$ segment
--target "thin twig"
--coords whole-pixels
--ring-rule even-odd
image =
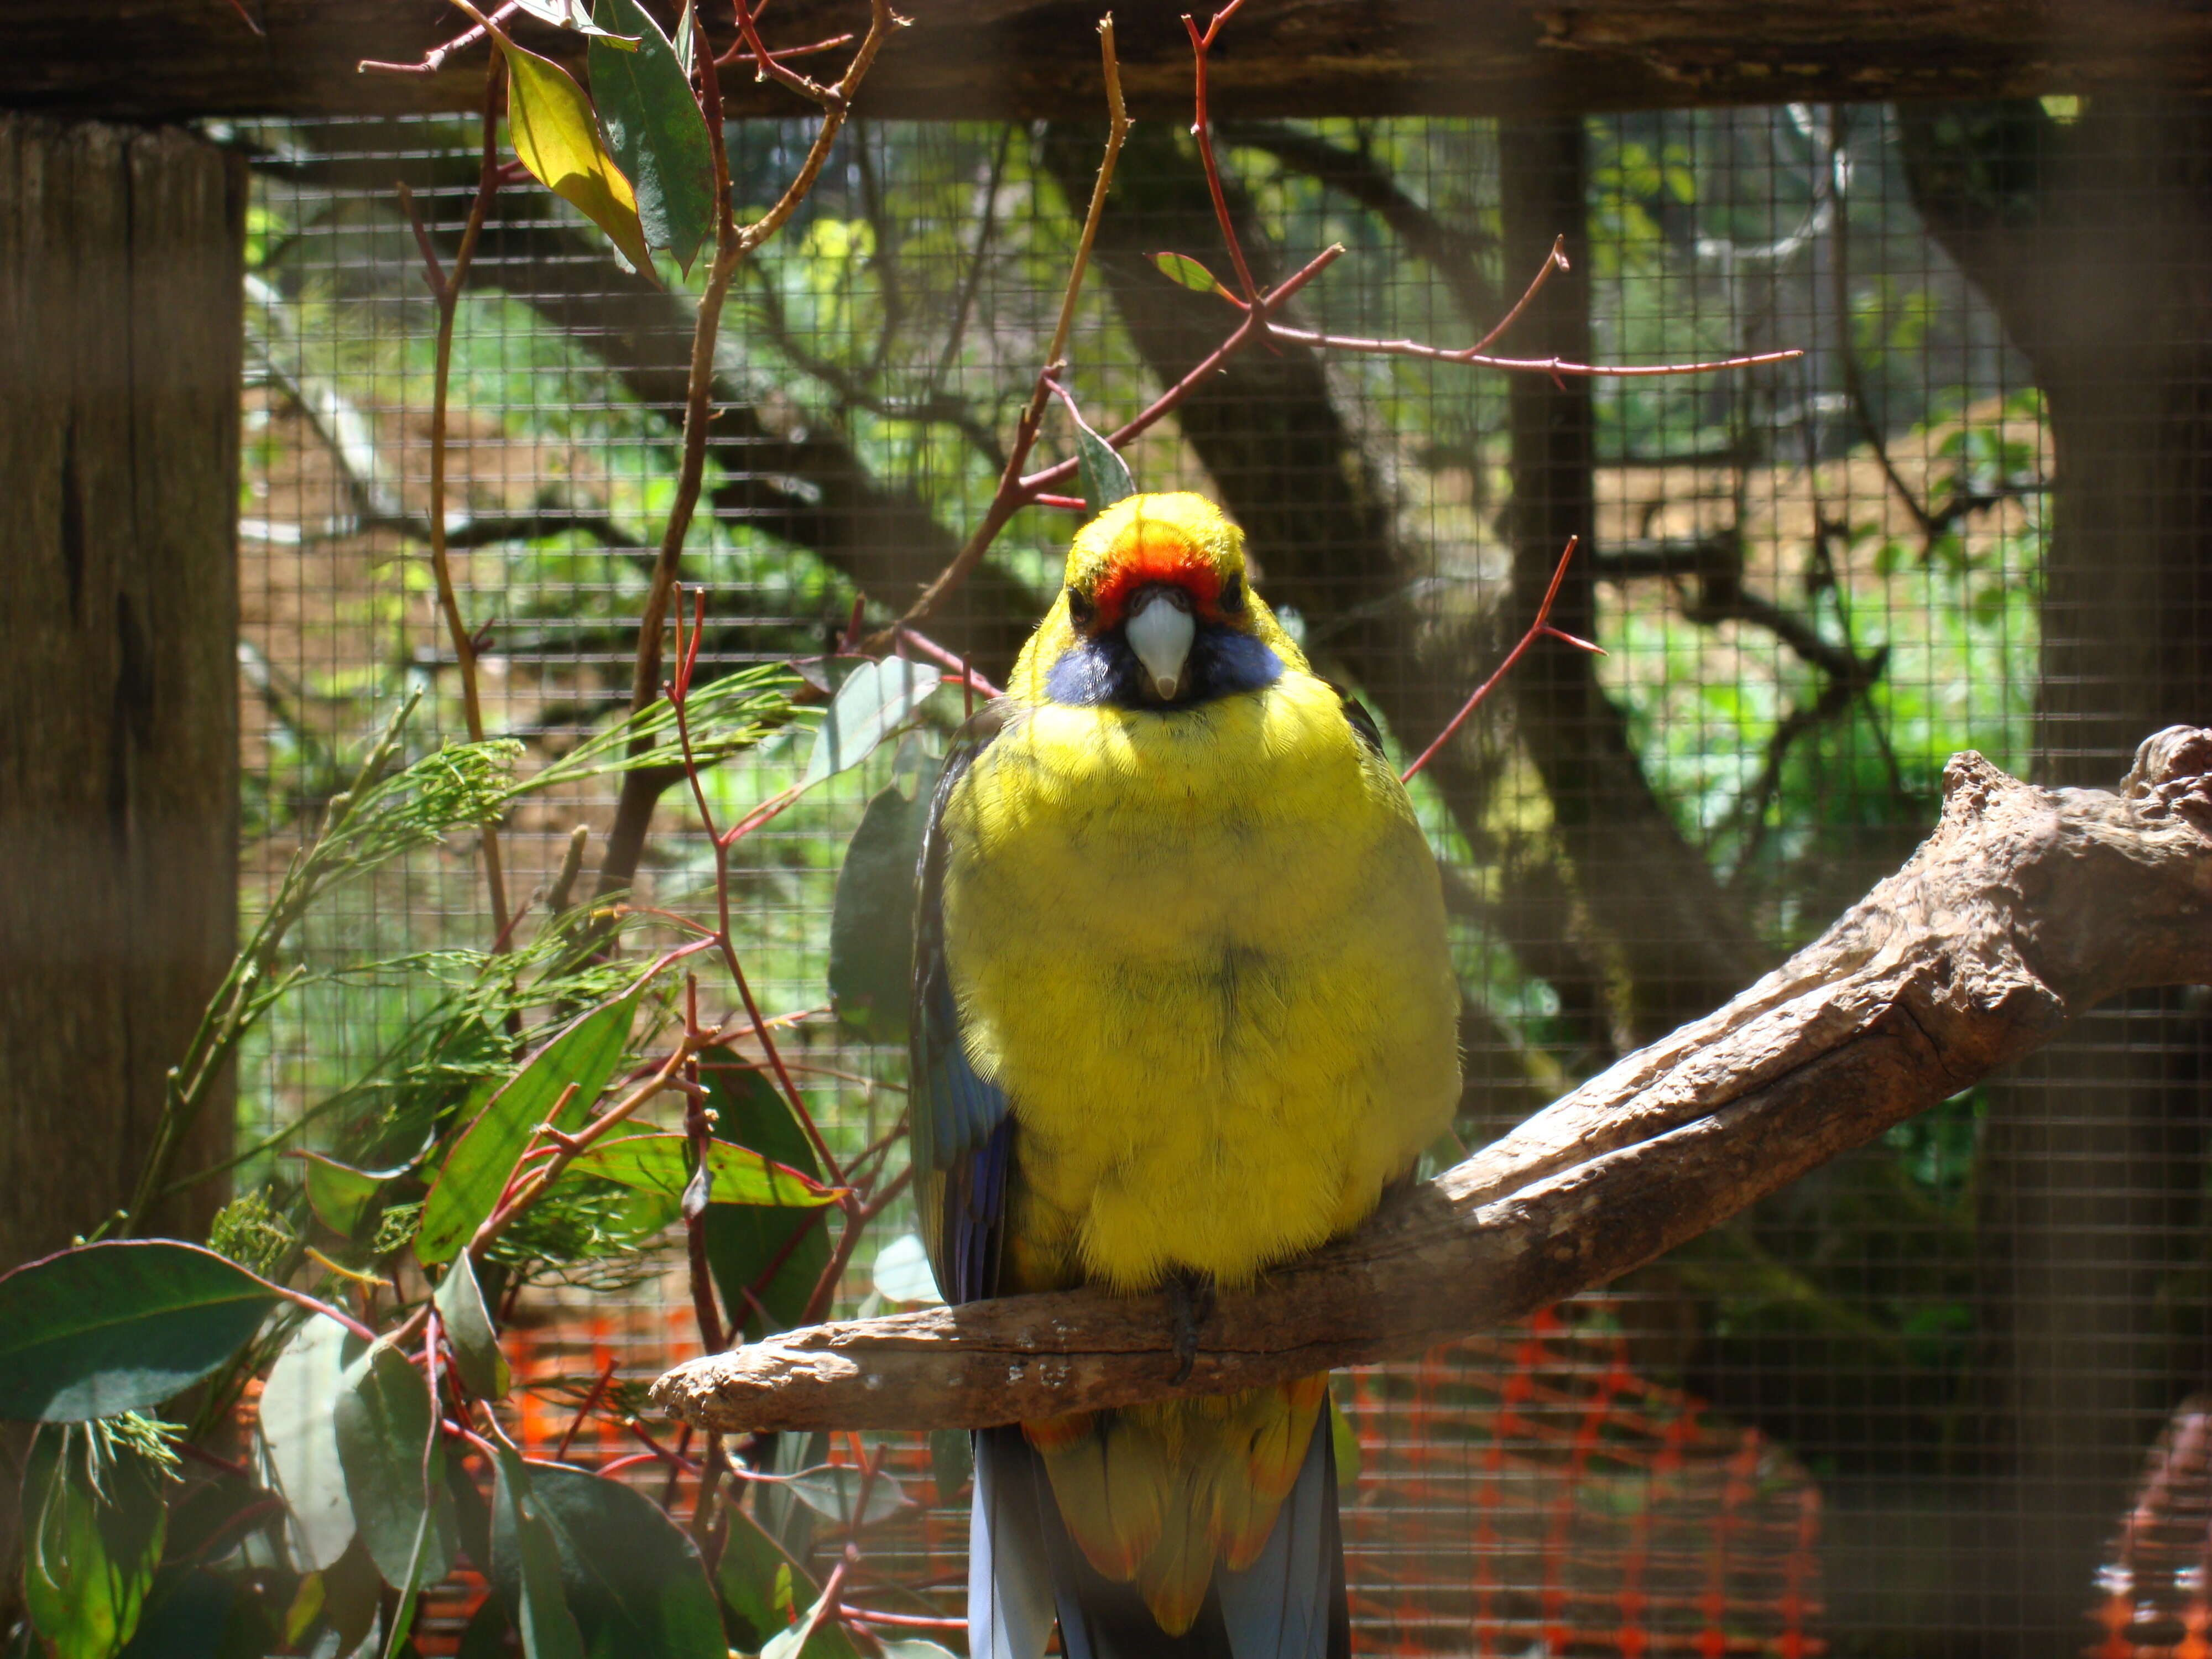
[[[1181,15],[1194,51],[1194,116],[1192,131],[1196,141],[1216,216],[1248,307],[1258,304],[1259,295],[1226,204],[1213,144],[1208,100],[1208,52],[1223,25],[1233,16],[1244,0],[1230,0],[1230,3],[1214,15],[1201,34],[1190,14]]]
[[[1577,544],[1577,538],[1569,538],[1547,590],[1529,627],[1497,668],[1483,680],[1441,732],[1401,774],[1401,782],[1408,782],[1425,768],[1539,638],[1548,636],[1589,653],[1603,654],[1600,647],[1552,627],[1547,620]]]

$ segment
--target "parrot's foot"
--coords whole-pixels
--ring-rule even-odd
[[[1215,1306],[1215,1285],[1211,1274],[1180,1271],[1168,1280],[1165,1287],[1170,1306],[1174,1352],[1178,1361],[1172,1382],[1179,1384],[1188,1380],[1194,1370],[1200,1330]]]

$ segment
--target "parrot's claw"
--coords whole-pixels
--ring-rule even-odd
[[[1215,1286],[1210,1275],[1180,1272],[1168,1280],[1166,1287],[1177,1367],[1171,1382],[1179,1385],[1188,1379],[1194,1370],[1200,1330],[1214,1309]]]

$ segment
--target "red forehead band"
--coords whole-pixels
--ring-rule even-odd
[[[1120,620],[1127,600],[1139,588],[1156,584],[1172,584],[1188,592],[1200,615],[1218,621],[1221,577],[1212,562],[1171,525],[1140,519],[1115,544],[1113,557],[1097,582],[1092,595],[1100,627],[1111,627]]]

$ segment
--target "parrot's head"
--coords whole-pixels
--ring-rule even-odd
[[[1270,684],[1288,666],[1305,666],[1296,647],[1249,586],[1241,532],[1212,503],[1193,493],[1130,495],[1109,507],[1078,532],[1066,563],[1065,590],[1024,657],[1053,702],[1159,708],[1182,707]]]

